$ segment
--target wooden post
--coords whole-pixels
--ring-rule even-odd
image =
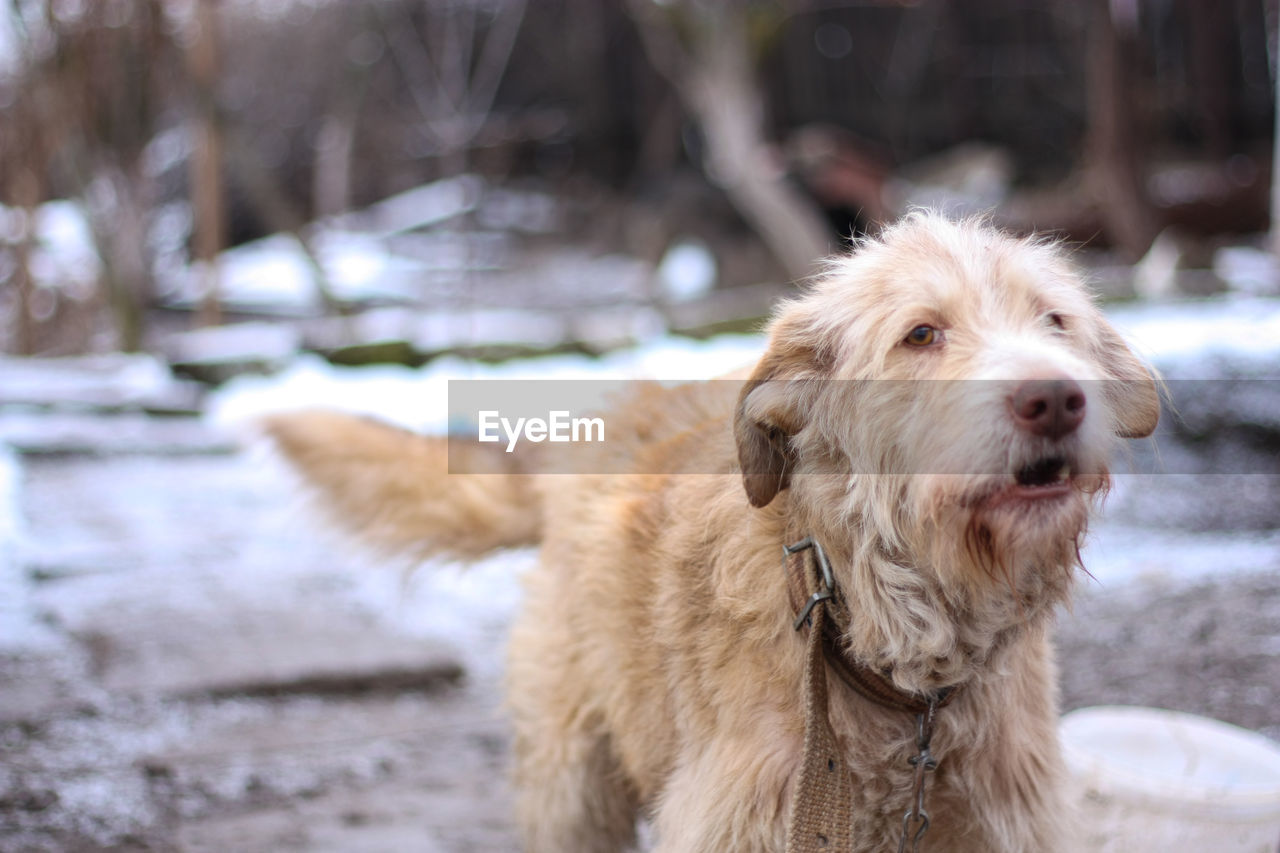
[[[1275,112],[1273,130],[1273,155],[1271,175],[1270,222],[1271,244],[1273,253],[1280,259],[1280,71],[1273,67],[1276,76],[1273,82],[1273,93]],[[1272,40],[1273,51],[1280,50],[1280,13],[1268,16],[1277,21],[1276,32],[1268,35]]]
[[[1087,70],[1088,132],[1088,170],[1093,196],[1101,214],[1107,235],[1130,262],[1137,261],[1146,253],[1156,235],[1157,221],[1146,191],[1142,157],[1140,109],[1135,93],[1133,68],[1137,44],[1135,31],[1137,8],[1136,0],[1093,0],[1090,27],[1089,61]]]
[[[225,244],[225,204],[222,179],[223,136],[216,98],[216,88],[219,70],[219,42],[217,0],[198,0],[196,7],[196,34],[189,51],[189,65],[193,84],[196,113],[195,143],[191,164],[191,184],[193,215],[193,253],[201,274],[203,298],[198,316],[199,325],[217,325],[221,320],[218,256]]]

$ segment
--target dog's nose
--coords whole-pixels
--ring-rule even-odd
[[[1011,398],[1011,407],[1014,419],[1019,427],[1034,435],[1057,439],[1072,433],[1083,422],[1086,406],[1086,396],[1079,383],[1070,378],[1025,380],[1017,387]]]

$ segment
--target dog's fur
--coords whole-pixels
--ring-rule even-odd
[[[649,815],[659,851],[781,851],[801,754],[803,637],[795,632],[780,563],[780,545],[811,534],[826,547],[851,616],[846,649],[908,692],[962,686],[938,720],[932,748],[941,766],[929,781],[930,848],[952,851],[1045,851],[1058,849],[1067,832],[1057,740],[1055,670],[1047,634],[1053,608],[1068,598],[1088,515],[1107,483],[1107,458],[1119,438],[1149,435],[1160,413],[1155,381],[1101,316],[1058,248],[1001,234],[981,224],[917,213],[861,247],[775,315],[764,356],[745,383],[640,391],[638,400],[609,414],[609,453],[633,459],[633,475],[444,477],[444,446],[368,422],[336,415],[290,415],[269,422],[278,443],[345,519],[388,547],[471,556],[505,545],[542,542],[541,566],[527,579],[527,601],[512,634],[509,679],[521,827],[531,853],[617,852],[634,844],[636,816]],[[915,719],[871,704],[831,677],[830,718],[854,776],[857,850],[895,850],[910,792]],[[1080,379],[1088,399],[1082,424],[1062,437],[1033,435],[1011,414],[1011,394],[1024,379]],[[1047,454],[1071,460],[1069,485],[1044,498],[1016,485],[1015,472]],[[929,346],[912,346],[905,338],[921,324],[938,330]]]

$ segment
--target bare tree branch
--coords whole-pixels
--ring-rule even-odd
[[[516,39],[521,27],[526,7],[526,0],[508,0],[503,11],[495,14],[474,72],[470,87],[469,108],[473,117],[474,125],[471,130],[472,138],[481,131],[485,116],[489,114],[500,83],[505,74]]]
[[[671,81],[682,101],[698,122],[707,145],[706,170],[710,179],[722,188],[737,210],[759,235],[793,280],[812,275],[818,262],[830,251],[828,230],[815,204],[789,183],[779,158],[764,136],[764,101],[757,82],[747,23],[747,4],[671,3],[659,8],[652,0],[629,0],[629,6],[652,64]]]
[[[464,154],[487,123],[497,91],[504,74],[525,13],[525,0],[509,0],[496,10],[488,27],[481,27],[478,19],[484,10],[468,5],[441,10],[436,14],[427,16],[427,33],[418,33],[404,7],[388,3],[377,4],[396,66],[405,78],[421,118],[419,128],[444,158]],[[401,13],[399,22],[392,19],[393,7]],[[457,163],[452,171],[460,171],[462,166]]]

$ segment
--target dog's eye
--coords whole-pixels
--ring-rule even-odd
[[[1056,329],[1061,330],[1066,330],[1066,321],[1062,314],[1055,312],[1050,312],[1046,317],[1047,322]]]
[[[920,325],[911,330],[904,340],[906,344],[917,347],[925,347],[935,343],[939,336],[939,332],[934,327],[927,325]]]

